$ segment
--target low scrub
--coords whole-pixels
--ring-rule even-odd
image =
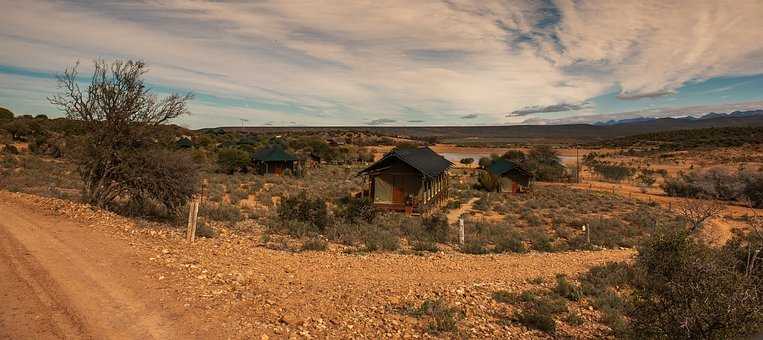
[[[301,250],[304,251],[324,251],[328,248],[328,244],[329,243],[324,240],[317,238],[310,238],[312,239],[305,240],[302,245]]]
[[[368,251],[394,251],[400,249],[400,238],[388,231],[377,228],[370,228],[365,235],[364,238],[365,249]]]
[[[307,227],[305,232],[323,233],[329,223],[328,210],[324,200],[317,197],[309,197],[304,191],[295,196],[284,198],[278,208],[278,217],[282,223],[303,222]]]
[[[763,249],[763,239],[758,232],[736,235],[725,247],[711,247],[689,234],[685,228],[662,228],[639,245],[639,252],[634,263],[609,263],[603,266],[595,267],[581,277],[582,292],[594,307],[602,313],[602,322],[610,327],[616,336],[629,336],[641,338],[701,339],[744,338],[759,334],[763,329],[763,271],[750,262],[750,255]]]
[[[236,206],[225,204],[202,204],[199,210],[199,215],[203,216],[215,221],[236,222],[240,221],[242,219],[242,215],[240,209]]]
[[[427,318],[428,320],[426,331],[432,334],[440,334],[446,332],[451,332],[457,330],[458,319],[462,317],[462,312],[456,308],[449,306],[444,300],[440,299],[435,300],[431,299],[424,301],[418,308],[407,308],[406,313],[418,318]]]
[[[749,203],[754,207],[763,207],[763,173],[759,171],[746,171],[731,172],[725,169],[717,167],[704,170],[697,170],[687,173],[682,173],[675,177],[667,178],[661,187],[666,194],[670,196],[696,198],[709,198],[730,201],[741,200]]]
[[[202,222],[201,222],[197,224],[195,235],[198,237],[207,238],[212,238],[216,237],[217,234],[213,228]]]

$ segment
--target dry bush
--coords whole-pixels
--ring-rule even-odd
[[[434,300],[430,299],[424,301],[419,307],[415,308],[408,307],[404,312],[412,316],[419,318],[423,318],[425,317],[429,319],[426,330],[430,333],[435,334],[439,334],[445,332],[451,332],[457,330],[458,319],[464,316],[463,314],[459,309],[449,306],[444,300],[440,299]]]
[[[678,206],[678,210],[681,216],[686,220],[689,225],[689,232],[694,233],[700,231],[706,221],[720,214],[725,208],[722,204],[712,200],[706,200],[686,199]]]

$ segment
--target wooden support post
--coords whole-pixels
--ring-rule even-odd
[[[465,243],[465,232],[464,221],[463,217],[459,217],[459,244],[463,247]]]
[[[198,198],[194,198],[189,205],[189,215],[187,233],[187,241],[191,243],[195,241],[195,237],[197,224],[197,220],[199,207],[199,203],[200,203]]]

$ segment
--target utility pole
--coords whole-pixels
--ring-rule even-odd
[[[577,174],[576,178],[578,184],[579,183],[581,182],[581,172],[582,170],[580,165],[579,150],[579,144],[576,143],[576,176]]]

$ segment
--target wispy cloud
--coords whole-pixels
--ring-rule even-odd
[[[381,125],[394,123],[397,121],[393,119],[381,118],[379,119],[375,119],[368,122],[367,125]]]
[[[586,103],[581,104],[555,104],[547,106],[532,106],[513,111],[506,116],[524,116],[539,113],[566,112],[564,111],[575,111],[590,107],[590,104]]]
[[[647,98],[651,98],[662,97],[666,96],[675,95],[676,92],[672,90],[659,90],[661,91],[643,93],[639,92],[622,92],[617,95],[617,99],[628,100],[635,100]]]
[[[367,2],[327,2],[283,1],[269,2],[162,0],[135,2],[107,1],[39,1],[13,1],[0,12],[0,20],[7,28],[0,35],[0,65],[43,73],[59,72],[78,59],[84,61],[82,72],[88,72],[88,60],[96,58],[142,58],[152,66],[148,81],[166,88],[203,93],[196,105],[206,109],[194,118],[183,118],[194,127],[219,125],[241,115],[258,122],[277,121],[311,124],[352,125],[374,120],[374,112],[385,112],[386,118],[402,122],[423,118],[431,124],[462,124],[465,112],[480,112],[479,122],[501,123],[516,117],[554,112],[572,115],[588,114],[568,106],[559,111],[543,111],[561,103],[581,103],[612,90],[621,93],[620,99],[635,99],[673,92],[692,81],[727,75],[763,74],[763,31],[758,24],[763,2],[742,0],[671,2],[653,0],[618,2],[603,0],[577,0],[503,2],[469,1],[389,1],[382,6]],[[38,78],[42,90],[37,94],[4,82],[0,101],[13,103],[25,110],[54,110],[49,107],[29,104],[35,99],[44,104],[45,92],[54,86],[51,79]],[[15,74],[13,79],[34,78],[33,74]],[[24,91],[24,99],[14,96]]]

